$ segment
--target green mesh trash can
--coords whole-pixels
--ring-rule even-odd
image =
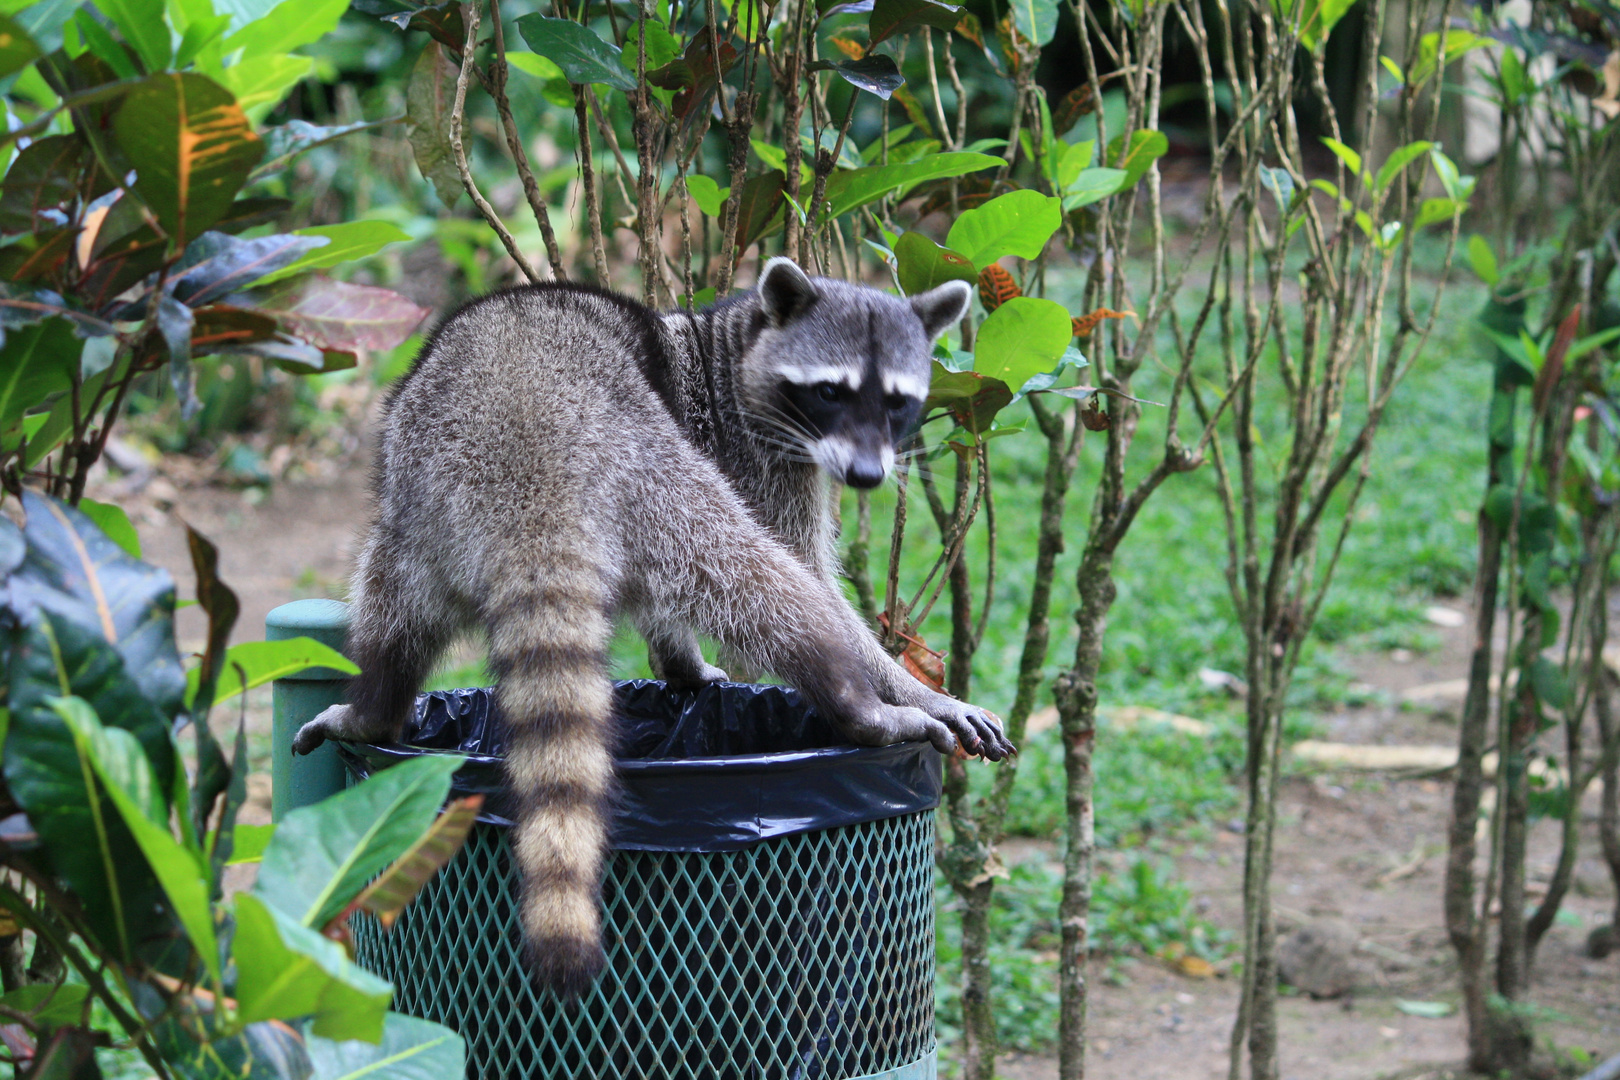
[[[607,969],[590,992],[568,1003],[535,986],[524,968],[507,839],[511,811],[499,768],[504,734],[487,690],[424,694],[402,746],[342,746],[341,756],[356,779],[408,755],[450,749],[471,755],[456,779],[457,794],[484,793],[486,812],[458,858],[434,879],[387,933],[374,922],[356,920],[356,959],[396,986],[394,1009],[452,1026],[468,1043],[468,1076],[485,1080],[688,1080],[934,1079],[936,1055],[934,1024],[933,814],[940,792],[940,757],[924,744],[865,749],[847,745],[787,688],[728,684],[680,694],[651,681],[619,685],[621,795],[604,892]]]

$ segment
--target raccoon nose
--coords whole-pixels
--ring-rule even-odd
[[[861,457],[853,461],[846,472],[845,481],[849,486],[862,489],[870,489],[879,486],[885,478],[885,470],[877,458]]]

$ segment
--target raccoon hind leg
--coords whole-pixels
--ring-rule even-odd
[[[331,707],[303,726],[294,737],[293,752],[306,755],[328,738],[360,742],[397,741],[421,684],[465,618],[444,584],[405,544],[383,535],[383,526],[374,526],[373,535],[362,552],[353,579],[346,653],[361,671],[348,681],[347,703]]]
[[[727,671],[705,661],[695,632],[685,625],[665,625],[649,620],[637,619],[638,629],[648,644],[650,665],[656,676],[673,688],[696,689],[710,684],[731,680]]]
[[[607,611],[609,591],[587,546],[572,554],[558,554],[555,536],[545,552],[529,551],[521,564],[493,576],[486,611],[492,670],[497,679],[497,700],[511,736],[506,762],[509,786],[518,804],[517,823],[511,834],[512,856],[523,878],[520,915],[530,967],[540,982],[570,996],[586,990],[605,963],[601,934],[600,882],[608,843],[608,818],[614,789],[612,756],[613,692],[608,670],[612,625]]]

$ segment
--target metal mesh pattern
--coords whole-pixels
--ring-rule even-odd
[[[590,993],[567,1005],[533,986],[522,965],[505,830],[479,825],[456,860],[434,879],[386,935],[369,919],[356,919],[357,960],[396,985],[395,1009],[449,1025],[467,1040],[469,1077],[777,1080],[845,1080],[907,1065],[934,1047],[933,814],[919,813],[758,843],[742,851],[715,853],[615,852],[604,887],[608,968]]]

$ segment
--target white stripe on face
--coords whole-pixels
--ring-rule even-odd
[[[842,483],[855,457],[855,448],[846,439],[836,436],[829,436],[817,440],[809,446],[810,454],[821,467],[832,477]]]
[[[833,365],[814,365],[812,366],[787,366],[777,369],[777,373],[788,382],[802,386],[813,386],[825,383],[842,384],[853,390],[859,390],[863,374],[857,369]]]
[[[885,394],[898,394],[917,399],[926,399],[928,392],[928,383],[923,379],[909,374],[885,372],[883,376],[883,386]]]

